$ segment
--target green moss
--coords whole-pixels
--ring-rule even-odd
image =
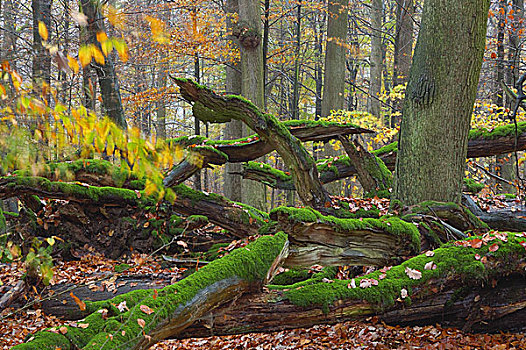
[[[378,310],[392,306],[399,297],[402,288],[406,288],[411,296],[413,287],[425,285],[430,279],[446,278],[451,275],[458,275],[462,283],[472,286],[483,285],[492,277],[499,277],[511,271],[518,266],[520,258],[524,259],[526,249],[518,243],[526,241],[522,236],[518,237],[510,233],[507,242],[496,240],[489,243],[497,242],[500,248],[495,252],[490,252],[487,245],[477,249],[467,247],[457,246],[451,243],[434,250],[434,256],[429,257],[424,254],[415,257],[387,271],[385,279],[380,280],[379,275],[383,272],[379,271],[354,279],[358,287],[361,279],[372,278],[379,281],[379,285],[368,288],[348,288],[349,280],[336,280],[332,283],[318,283],[305,285],[300,288],[291,288],[283,294],[294,304],[304,307],[309,306],[320,306],[326,310],[337,300],[365,300],[373,304]],[[488,270],[480,260],[475,259],[475,254],[499,260],[499,264]],[[422,274],[422,278],[418,280],[410,279],[405,272],[406,267],[419,270]],[[434,270],[425,270],[423,266],[432,260],[438,267]]]
[[[497,195],[498,196],[504,196],[506,200],[507,199],[516,199],[517,197],[517,195],[516,194],[508,193],[502,193]],[[7,214],[6,212],[5,214]]]
[[[311,277],[312,273],[309,273],[309,269],[296,268],[292,268],[275,276],[272,280],[273,289],[279,289],[278,286],[283,286],[292,285],[299,282],[307,280]]]
[[[191,215],[186,218],[186,221],[191,224],[205,225],[209,222],[208,217],[201,215]]]
[[[494,139],[500,137],[511,136],[515,135],[515,126],[513,123],[497,127],[491,130],[486,129],[488,128],[473,129],[469,131],[469,140],[481,138],[488,139]],[[526,132],[526,122],[519,122],[517,126],[518,133],[519,135],[524,132]]]
[[[13,347],[12,349],[19,350],[55,350],[59,348],[66,350],[71,348],[70,341],[63,335],[45,330],[39,332],[33,336],[30,337],[28,343],[24,343]]]
[[[420,249],[420,235],[418,230],[414,224],[406,222],[397,217],[391,216],[386,216],[375,219],[371,218],[357,219],[344,219],[331,216],[326,216],[311,208],[279,207],[271,211],[271,218],[278,214],[284,214],[288,215],[288,219],[294,221],[301,223],[315,222],[320,223],[325,223],[334,226],[335,231],[342,232],[360,230],[366,230],[370,229],[383,231],[397,237],[400,242],[409,240],[411,243],[411,248],[417,253]]]
[[[477,193],[481,191],[485,186],[484,184],[476,182],[476,181],[470,178],[464,178],[463,182],[464,184],[465,191],[471,193]]]
[[[333,279],[338,272],[338,267],[332,266],[328,266],[323,268],[320,272],[311,272],[310,274],[308,269],[298,270],[290,270],[292,271],[296,271],[284,276],[283,281],[276,279],[279,275],[278,275],[272,280],[272,284],[267,285],[268,289],[279,290],[294,289],[301,288],[305,286],[314,284],[322,282],[325,279]],[[286,283],[289,281],[305,276],[306,274],[307,278],[302,280],[290,283]]]
[[[125,271],[131,268],[132,267],[128,264],[124,263],[117,265],[114,267],[114,271],[117,273],[120,273]]]
[[[112,187],[85,186],[72,183],[58,182],[54,182],[42,177],[31,177],[17,176],[15,177],[8,177],[10,183],[6,186],[15,192],[18,188],[18,186],[24,186],[40,188],[44,191],[60,193],[64,193],[64,195],[70,195],[87,198],[95,202],[104,202],[109,200],[113,201],[120,200],[124,201],[137,202],[143,205],[151,204],[155,203],[156,199],[146,196],[142,191],[139,199],[136,192],[132,190]]]
[[[376,156],[381,156],[381,155],[393,152],[397,152],[398,147],[398,143],[399,142],[395,141],[380,148],[376,150],[372,151],[372,153]]]

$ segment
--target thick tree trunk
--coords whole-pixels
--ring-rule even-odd
[[[116,74],[112,57],[108,54],[103,65],[95,62],[91,62],[97,74],[101,91],[102,100],[105,112],[113,122],[125,130],[127,125],[122,104],[118,79]],[[80,4],[82,10],[87,17],[88,23],[87,31],[88,35],[88,42],[100,48],[100,44],[96,38],[97,33],[105,31],[101,14],[98,8],[98,3],[94,0],[81,0]]]
[[[238,36],[241,55],[241,95],[249,100],[260,109],[264,109],[264,83],[263,52],[261,42],[262,38],[261,13],[261,8],[259,0],[238,0],[239,10]],[[263,184],[251,181],[244,181],[242,188],[242,202],[246,203],[250,203],[255,207],[261,210],[266,210],[267,204],[265,187]],[[245,125],[244,136],[250,135],[250,132]]]
[[[329,1],[328,9],[327,32],[323,82],[323,94],[321,106],[321,117],[326,118],[331,114],[331,110],[339,110],[344,109],[345,103],[346,52],[346,49],[344,45],[347,41],[348,19],[348,6],[349,2],[345,0],[337,0],[333,1]],[[324,145],[323,157],[327,158],[339,155],[327,141]],[[340,186],[336,184],[326,187],[330,193],[339,194]]]
[[[224,170],[224,193],[226,197],[234,201],[242,201],[242,178],[239,174],[241,171],[241,165],[228,162]],[[241,67],[238,61],[226,66],[226,94],[241,95]],[[225,124],[223,131],[223,140],[239,139],[243,137],[243,123],[239,120],[233,120]],[[237,22],[233,18],[238,14],[239,10],[238,0],[227,0],[226,4],[227,20],[227,30],[233,33],[237,26]],[[236,46],[239,44],[231,38],[231,44]]]
[[[394,198],[409,205],[428,200],[460,202],[462,180],[464,173],[467,148],[468,134],[484,48],[489,0],[472,0],[461,2],[449,0],[434,0],[424,3],[422,26],[417,42],[404,105],[394,185]],[[457,35],[461,32],[467,35]]]

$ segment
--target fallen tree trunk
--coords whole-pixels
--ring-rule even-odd
[[[296,266],[309,267],[316,264],[327,266],[349,265],[358,266],[384,266],[400,262],[405,257],[420,253],[420,235],[415,225],[411,223],[405,222],[396,217],[372,219],[341,219],[330,216],[325,216],[313,209],[301,208],[280,207],[271,212],[271,218],[277,221],[277,227],[289,235],[290,245],[289,258],[283,263],[287,266]]]
[[[468,208],[474,214],[488,225],[491,229],[519,232],[526,231],[526,212],[522,211],[511,211],[511,209],[500,210],[489,212],[484,211],[475,203],[471,197],[464,195],[462,199],[462,204]]]
[[[102,302],[87,303],[87,311],[92,313],[82,321],[82,325],[61,327],[60,330],[38,332],[29,342],[14,347],[13,349],[55,349],[58,344],[64,348],[99,349],[146,349],[157,342],[170,337],[176,337],[196,320],[218,306],[233,300],[244,293],[256,290],[272,276],[280,262],[287,255],[287,238],[285,234],[279,233],[274,236],[264,236],[243,248],[237,249],[225,257],[207,265],[188,277],[155,293],[150,291],[136,291]]]
[[[433,256],[421,255],[383,272],[379,271],[353,280],[327,280],[311,284],[307,281],[288,286],[270,286],[273,290],[265,294],[247,295],[206,315],[187,329],[177,338],[203,337],[254,332],[266,332],[312,326],[318,324],[329,324],[351,320],[364,320],[372,316],[378,316],[380,320],[396,325],[432,325],[438,323],[442,325],[462,328],[466,331],[492,332],[524,329],[526,322],[526,278],[524,270],[526,259],[524,237],[509,235],[506,242],[494,239],[483,244],[481,248],[471,248],[471,242],[466,246],[451,244],[433,251]],[[409,278],[406,267],[422,273],[422,277],[418,279]],[[495,243],[500,248],[493,252],[488,248]],[[427,263],[431,263],[431,269],[424,268]],[[483,240],[494,236],[488,235]]]
[[[24,195],[35,195],[45,198],[68,200],[73,203],[81,203],[85,206],[91,206],[99,215],[99,224],[118,217],[131,216],[130,210],[136,210],[142,208],[156,208],[157,198],[148,195],[143,191],[120,188],[91,186],[87,184],[69,183],[54,181],[40,177],[11,176],[0,178],[0,198],[4,199]],[[173,188],[176,197],[170,207],[171,210],[184,215],[200,215],[208,217],[209,221],[228,230],[236,237],[244,237],[255,234],[262,228],[272,226],[268,214],[245,204],[233,202],[217,194],[195,191],[182,184]],[[64,216],[74,216],[76,221],[86,225],[90,222],[88,217],[80,206],[69,211],[63,208]],[[122,220],[117,224],[125,227],[118,227],[124,231],[131,229],[128,221]],[[103,242],[111,241],[111,235],[107,235],[105,229]],[[86,243],[90,242],[93,237],[85,237]],[[128,237],[122,237],[126,242]]]
[[[168,274],[163,275],[129,275],[112,278],[103,279],[86,284],[79,284],[63,283],[51,286],[44,291],[48,293],[41,303],[41,308],[46,314],[53,315],[62,319],[69,320],[77,320],[85,317],[86,313],[81,310],[71,295],[70,292],[76,297],[83,301],[88,301],[93,302],[107,300],[117,296],[137,290],[160,289],[170,285],[173,277],[175,277]]]

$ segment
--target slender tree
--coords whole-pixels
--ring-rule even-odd
[[[460,202],[467,150],[467,140],[485,44],[489,0],[466,0],[461,2],[454,0],[427,0],[424,5],[421,28],[417,41],[404,104],[395,176],[394,198],[400,200],[405,204],[410,205],[426,200],[433,200],[449,202]]]
[[[383,19],[383,0],[372,0],[371,9],[371,43],[370,66],[370,82],[368,102],[368,112],[379,118],[381,113],[379,97],[381,91],[382,82],[383,58],[382,31]]]
[[[32,75],[35,93],[40,93],[42,92],[40,88],[44,83],[50,85],[51,65],[51,57],[44,45],[44,41],[48,39],[47,37],[43,38],[41,34],[45,32],[49,33],[51,29],[51,14],[52,0],[32,0],[33,26],[33,48],[34,52],[32,66]],[[41,29],[42,23],[45,27],[45,31]],[[49,95],[44,98],[49,99]]]

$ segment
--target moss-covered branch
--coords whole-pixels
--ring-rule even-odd
[[[293,179],[298,195],[306,205],[316,208],[323,209],[330,200],[329,196],[319,180],[314,160],[301,144],[300,140],[293,136],[287,128],[272,115],[266,115],[260,112],[257,107],[250,102],[238,96],[219,96],[209,89],[186,79],[174,79],[175,83],[179,86],[182,96],[189,101],[201,104],[223,119],[228,118],[242,121],[249,127],[255,131],[262,140],[272,146],[280,155],[287,166],[291,171]]]
[[[357,171],[357,177],[365,192],[371,194],[375,194],[382,193],[385,197],[392,184],[392,173],[387,168],[382,160],[377,156],[369,152],[355,140],[351,142],[347,137],[341,136],[339,139],[343,146],[352,163],[355,167]]]
[[[286,255],[287,243],[287,235],[278,232],[275,236],[264,236],[244,248],[237,249],[226,256],[203,267],[188,277],[155,293],[148,290],[133,291],[102,302],[87,302],[87,311],[92,313],[79,323],[87,326],[66,326],[54,331],[48,330],[38,332],[30,342],[13,347],[18,350],[28,349],[53,350],[59,345],[64,349],[72,348],[89,349],[145,349],[161,340],[180,335],[184,329],[216,307],[234,299],[245,292],[256,290],[267,280],[282,258]]]
[[[301,208],[279,207],[271,212],[271,218],[278,222],[278,229],[282,230],[288,234],[291,242],[291,251],[286,264],[290,266],[310,266],[315,264],[328,265],[353,265],[357,266],[370,265],[384,265],[391,264],[405,256],[414,255],[420,251],[420,235],[415,225],[411,223],[405,222],[396,217],[348,219],[342,219],[331,216],[326,216],[313,209]]]

